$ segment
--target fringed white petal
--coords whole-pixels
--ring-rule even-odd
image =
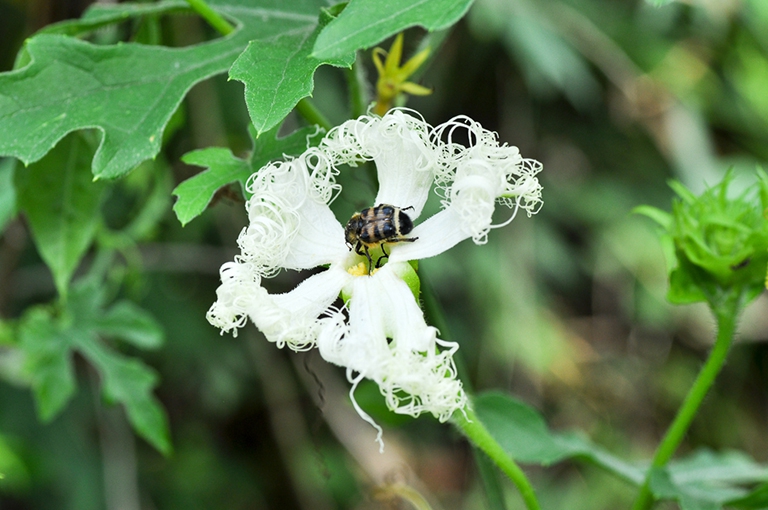
[[[221,329],[222,333],[232,331],[236,337],[237,329],[245,325],[247,317],[251,320],[270,342],[274,342],[280,348],[286,346],[295,351],[303,351],[314,347],[320,327],[327,318],[323,316],[333,312],[332,305],[341,290],[353,277],[342,267],[333,266],[327,270],[310,277],[290,292],[282,294],[270,294],[260,284],[260,278],[257,272],[247,264],[235,261],[225,264],[221,271],[222,284],[217,291],[217,300],[206,315],[211,324]]]
[[[353,278],[344,268],[332,265],[329,269],[308,278],[291,291],[283,294],[265,294],[261,300],[252,304],[247,313],[253,322],[269,341],[274,342],[280,348],[286,345],[294,351],[304,351],[314,347],[322,324],[328,319],[324,316],[334,313],[332,305],[337,298],[342,288]]]
[[[376,382],[385,398],[388,406],[393,412],[415,416],[428,411],[442,421],[447,420],[455,410],[460,409],[466,404],[466,396],[458,379],[452,357],[459,345],[438,340],[436,329],[426,325],[421,311],[409,288],[396,273],[398,264],[390,263],[371,276],[355,278],[347,288],[351,295],[348,324],[344,324],[341,318],[323,328],[318,338],[318,347],[322,356],[328,361],[348,368],[351,383],[355,372]],[[437,346],[447,347],[441,352]]]
[[[412,207],[408,212],[412,219],[419,217],[428,197],[438,164],[438,152],[430,140],[431,127],[421,119],[407,114],[402,109],[394,109],[381,118],[374,116],[364,116],[346,122],[330,131],[323,142],[321,147],[336,164],[348,164],[355,165],[361,162],[373,160],[376,164],[379,183],[379,190],[374,204],[390,204],[401,208]]]
[[[541,187],[535,175],[541,170],[541,164],[534,160],[522,158],[517,147],[498,144],[497,133],[486,130],[478,123],[464,116],[459,116],[437,127],[433,133],[435,143],[441,144],[443,148],[440,152],[440,167],[436,179],[439,192],[443,197],[443,206],[446,210],[453,209],[459,221],[456,225],[464,233],[469,232],[476,244],[486,243],[489,230],[494,227],[491,217],[497,202],[513,209],[512,218],[521,207],[530,215],[537,213],[541,205]],[[467,147],[453,141],[458,131],[465,131],[469,142]]]
[[[316,149],[310,149],[298,158],[269,164],[251,176],[246,189],[252,194],[246,205],[250,223],[241,233],[238,239],[242,259],[248,262],[264,276],[272,276],[282,268],[305,269],[328,263],[338,258],[344,249],[343,229],[328,206],[340,188],[333,179],[337,172],[326,156]]]

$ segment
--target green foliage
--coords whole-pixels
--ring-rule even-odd
[[[473,0],[355,0],[329,7],[327,0],[210,0],[213,11],[233,24],[233,33],[204,30],[184,47],[163,46],[182,31],[173,21],[200,21],[184,0],[163,0],[153,3],[94,4],[81,18],[53,24],[26,38],[12,71],[0,73],[0,157],[0,201],[0,267],[0,374],[9,384],[0,387],[0,507],[10,488],[44,509],[48,476],[95,471],[86,500],[97,501],[102,465],[111,466],[109,444],[101,454],[71,452],[94,440],[87,391],[76,392],[88,373],[96,373],[104,402],[121,405],[133,429],[163,454],[172,452],[168,419],[154,392],[163,373],[163,394],[172,395],[177,458],[163,464],[149,463],[138,448],[141,495],[158,508],[188,508],[207,503],[266,507],[293,499],[276,488],[288,478],[305,507],[331,485],[344,496],[316,508],[353,508],[363,496],[345,467],[358,439],[327,440],[316,427],[303,438],[301,409],[288,384],[298,372],[277,366],[266,376],[250,364],[243,342],[220,339],[201,322],[212,297],[223,248],[212,245],[232,228],[220,209],[204,215],[220,188],[236,183],[245,199],[248,176],[270,161],[300,153],[320,138],[317,118],[285,119],[302,99],[314,95],[327,118],[342,119],[348,102],[367,108],[364,90],[375,82],[366,50],[410,26],[443,31],[466,15]],[[633,203],[666,203],[660,184],[673,173],[677,198],[670,214],[657,207],[637,207],[666,231],[663,246],[670,262],[670,299],[675,303],[714,302],[731,288],[751,299],[763,290],[768,254],[768,180],[761,171],[758,184],[733,199],[729,195],[739,176],[765,158],[767,9],[759,0],[721,6],[648,0],[659,9],[579,0],[548,2],[478,0],[465,27],[451,36],[444,52],[432,47],[435,67],[426,80],[436,94],[417,105],[430,122],[460,113],[475,114],[526,154],[547,155],[546,207],[533,229],[491,235],[488,249],[423,263],[449,312],[440,333],[461,341],[469,378],[503,386],[518,366],[513,383],[535,391],[560,423],[577,423],[590,434],[552,431],[540,412],[499,392],[480,395],[474,402],[477,415],[506,454],[527,465],[588,464],[572,481],[568,468],[538,471],[534,486],[566,500],[575,485],[591,491],[584,508],[624,508],[627,495],[647,480],[653,498],[675,501],[683,510],[768,507],[768,468],[743,454],[697,448],[698,444],[730,445],[745,438],[756,458],[766,457],[761,422],[747,412],[723,412],[764,386],[764,351],[760,344],[743,346],[745,361],[728,363],[736,377],[722,378],[723,390],[709,399],[714,418],[685,434],[693,454],[647,470],[623,458],[639,456],[636,437],[651,438],[671,412],[645,383],[657,368],[647,351],[674,365],[666,342],[677,333],[703,344],[691,324],[663,305],[651,243],[628,238],[623,217]],[[360,209],[352,189],[374,194],[364,171],[349,172],[338,210]],[[623,481],[621,505],[611,500],[603,484],[590,484],[591,471]],[[205,143],[221,145],[189,151],[180,160],[205,169],[179,184],[178,154]],[[57,508],[84,508],[75,488],[58,486]],[[723,182],[699,194],[689,191],[732,163],[737,167]],[[165,333],[153,316],[161,317],[172,341],[147,364],[135,356],[136,349],[160,349]],[[22,420],[32,399],[13,385],[30,386],[43,428]],[[25,239],[23,214],[40,257],[53,275],[54,290]],[[5,36],[10,9],[0,0],[0,36],[8,49],[18,44]],[[224,76],[244,84],[245,98],[235,97],[223,86]],[[245,136],[241,125],[250,117],[251,152],[238,158]],[[412,442],[414,448],[440,439],[437,427]],[[408,430],[409,418],[378,419],[379,423]],[[640,299],[654,303],[653,319],[643,320]],[[346,87],[334,81],[357,60]],[[69,442],[74,427],[87,431],[82,443]],[[150,302],[153,313],[116,294]],[[70,447],[59,461],[52,445]],[[302,467],[286,476],[283,464]],[[89,274],[72,283],[78,268]],[[197,137],[201,122],[212,130]],[[278,138],[279,126],[295,131]],[[171,189],[177,200],[170,218]],[[322,478],[311,470],[322,463]]]
[[[313,74],[320,65],[327,64],[342,67],[350,67],[355,59],[354,48],[337,57],[321,59],[312,56],[312,50],[318,36],[332,18],[328,11],[323,10],[321,14],[319,23],[298,31],[294,30],[272,39],[260,41],[251,41],[248,46],[232,65],[229,77],[245,83],[245,99],[257,133],[261,133],[277,126],[301,99],[311,95],[313,88]]]
[[[193,85],[207,78],[227,71],[251,41],[290,40],[290,44],[300,44],[315,30],[319,8],[322,2],[290,5],[289,12],[257,6],[244,7],[222,0],[211,4],[225,14],[230,13],[242,26],[230,36],[207,43],[181,48],[156,47],[130,43],[101,47],[84,41],[58,35],[42,34],[28,40],[26,49],[32,61],[24,68],[0,75],[0,154],[15,156],[27,163],[40,159],[66,134],[76,129],[97,128],[103,138],[93,159],[92,172],[98,178],[113,178],[123,175],[145,160],[156,156],[160,149],[164,129],[180,102]],[[259,80],[269,79],[271,83],[293,83],[310,78],[318,64],[289,67],[279,64],[263,68]],[[298,97],[280,102],[267,112],[260,110],[253,122],[263,131],[279,123],[298,101]],[[98,24],[144,13],[140,10],[128,8],[110,16],[97,16]],[[270,59],[268,54],[251,55],[252,65]],[[282,57],[293,56],[289,46],[280,46],[288,51]],[[178,9],[179,3],[166,4],[168,9]],[[95,23],[86,19],[86,26],[92,28]],[[244,77],[248,87],[253,76]],[[296,36],[297,31],[305,36]]]
[[[39,253],[53,273],[57,290],[61,296],[66,296],[69,281],[81,258],[90,246],[100,222],[98,213],[104,186],[99,183],[94,183],[88,166],[94,151],[81,134],[73,134],[64,139],[47,156],[25,169],[19,169],[15,174],[14,186],[18,195],[18,206],[28,219]]]
[[[71,290],[70,298],[64,307],[59,309],[48,306],[31,307],[21,319],[19,327],[19,346],[26,358],[26,369],[36,400],[39,416],[47,422],[59,414],[75,392],[76,386],[73,358],[75,351],[85,357],[101,376],[103,396],[110,402],[123,404],[130,421],[138,433],[163,453],[170,454],[171,448],[167,420],[159,403],[151,394],[158,381],[155,372],[140,361],[120,354],[106,344],[102,338],[117,338],[143,348],[157,348],[162,344],[163,332],[151,316],[131,303],[119,302],[105,310],[105,293],[93,280],[78,282]]]
[[[278,126],[259,136],[251,125],[248,130],[254,147],[245,160],[235,157],[228,148],[209,148],[197,150],[184,155],[181,160],[188,164],[207,168],[203,171],[178,185],[172,192],[178,198],[173,208],[180,223],[184,225],[204,212],[217,190],[226,185],[235,182],[239,183],[243,197],[248,195],[245,186],[249,177],[260,168],[271,161],[287,156],[300,155],[308,146],[315,145],[321,139],[323,131],[313,127],[306,127],[298,130],[283,138],[277,138]]]
[[[318,37],[312,52],[313,56],[319,59],[340,57],[361,48],[368,48],[388,37],[412,26],[419,25],[430,31],[443,29],[455,24],[467,11],[474,0],[398,0],[390,1],[385,4],[376,0],[356,0],[351,2],[341,13]]]
[[[477,415],[488,430],[511,457],[521,462],[538,464],[546,466],[569,459],[593,464],[634,485],[640,485],[644,476],[643,470],[629,464],[579,435],[557,433],[550,431],[540,413],[525,403],[500,393],[490,392],[478,396],[473,402]],[[686,458],[673,462],[666,468],[651,468],[650,487],[657,498],[679,501],[682,510],[708,510],[721,509],[723,505],[738,501],[743,505],[755,505],[764,489],[750,493],[746,486],[768,482],[768,466],[758,464],[745,454],[738,452],[717,453],[702,448]],[[747,508],[760,508],[757,506],[743,506]]]

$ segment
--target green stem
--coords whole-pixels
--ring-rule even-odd
[[[370,100],[367,96],[365,88],[365,80],[363,67],[359,65],[357,59],[349,69],[345,69],[345,73],[348,87],[350,106],[351,118],[356,118],[366,113],[367,106]]]
[[[465,409],[466,414],[456,411],[450,421],[467,437],[474,446],[485,452],[492,461],[509,477],[519,490],[528,510],[541,510],[532,486],[522,470],[491,435],[473,411],[468,405]]]
[[[733,292],[720,303],[711,307],[716,318],[718,331],[714,347],[684,400],[675,418],[658,447],[632,510],[647,510],[653,506],[654,499],[649,486],[649,479],[652,469],[665,466],[671,458],[682,441],[702,402],[722,368],[735,335],[738,316],[743,305],[743,294],[739,292]]]
[[[318,125],[328,131],[333,127],[327,118],[322,113],[308,98],[302,98],[296,106],[297,112],[306,120],[310,123]]]
[[[214,10],[203,0],[186,0],[191,7],[196,12],[212,26],[216,30],[222,35],[225,36],[233,32],[234,28],[230,23]]]

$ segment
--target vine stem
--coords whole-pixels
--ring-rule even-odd
[[[737,321],[743,302],[743,294],[739,292],[733,292],[717,304],[711,304],[712,311],[716,318],[718,331],[714,346],[710,354],[685,398],[676,416],[659,445],[653,458],[638,496],[631,510],[647,510],[653,506],[655,499],[649,487],[650,475],[653,469],[665,466],[671,458],[682,441],[692,422],[701,404],[723,366],[736,333]]]
[[[326,130],[326,132],[331,130],[333,126],[327,118],[323,114],[307,97],[301,99],[296,106],[296,111],[307,121],[312,124],[316,124]]]
[[[484,452],[512,481],[518,488],[528,510],[540,510],[540,506],[532,486],[523,471],[491,435],[471,408],[467,406],[463,412],[454,412],[451,422],[469,439],[472,444]]]
[[[190,7],[204,19],[216,30],[222,35],[225,36],[233,32],[234,28],[229,22],[213,9],[203,0],[186,0]]]

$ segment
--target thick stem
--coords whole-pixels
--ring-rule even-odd
[[[466,414],[456,411],[450,421],[468,438],[473,445],[481,450],[509,477],[519,490],[528,510],[539,510],[540,506],[532,486],[523,471],[490,434],[473,411],[468,407],[464,410]]]
[[[712,305],[712,309],[717,321],[717,335],[714,347],[684,400],[675,418],[658,447],[632,510],[646,510],[652,507],[654,499],[649,486],[649,478],[652,468],[665,466],[673,455],[685,436],[700,406],[725,362],[727,354],[735,336],[737,320],[743,305],[743,294],[739,292],[733,292],[716,305]]]
[[[225,36],[233,32],[234,28],[230,23],[214,10],[203,0],[186,0],[191,7],[196,12],[212,26],[216,30],[222,35]]]

